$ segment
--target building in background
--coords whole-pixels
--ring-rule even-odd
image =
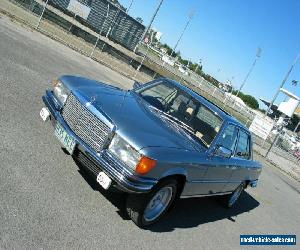
[[[145,30],[145,26],[139,22],[134,18],[130,16],[126,13],[126,8],[121,5],[117,0],[50,0],[50,4],[60,9],[65,12],[69,12],[71,16],[77,15],[77,19],[83,24],[87,26],[97,32],[101,32],[101,34],[129,49],[133,50],[139,41]],[[75,14],[74,11],[70,11],[70,4],[79,8]],[[85,16],[78,15],[81,11],[85,11]],[[81,10],[79,6],[83,6]]]
[[[232,86],[231,82],[229,81],[227,81],[223,83],[219,83],[219,88],[225,91],[226,92],[231,92],[233,87]]]

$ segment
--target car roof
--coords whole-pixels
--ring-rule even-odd
[[[218,114],[222,120],[230,123],[230,122],[235,124],[239,126],[248,131],[248,128],[243,124],[227,112],[200,94],[196,92],[188,87],[178,82],[168,78],[160,78],[160,80],[164,80],[169,82],[170,83],[175,85],[184,91],[188,93],[192,96],[197,100],[198,100],[206,106]]]

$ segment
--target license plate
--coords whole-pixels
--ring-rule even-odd
[[[48,120],[50,116],[50,113],[47,108],[43,107],[45,108],[42,108],[40,112],[40,116],[44,122]]]
[[[65,130],[60,123],[57,122],[55,128],[55,134],[56,136],[66,149],[70,154],[73,154],[76,143],[76,142]]]
[[[108,189],[110,186],[112,181],[104,172],[100,172],[97,177],[97,179],[96,179],[99,184],[105,189]]]

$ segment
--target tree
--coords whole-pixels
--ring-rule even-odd
[[[141,17],[137,17],[136,19],[139,23],[143,23],[143,19]]]
[[[257,101],[253,96],[249,95],[244,95],[243,101],[251,108],[254,109],[258,109],[259,107],[259,103]]]
[[[240,92],[239,91],[238,97],[242,99],[246,105],[253,109],[259,109],[259,104],[257,100],[253,96],[249,95],[245,95],[244,93]],[[236,95],[237,93],[237,91],[233,91],[233,94]]]
[[[171,55],[172,51],[171,47],[170,46],[166,44],[162,44],[161,47],[165,48],[167,52],[168,55]]]

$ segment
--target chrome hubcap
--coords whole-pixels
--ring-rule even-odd
[[[144,212],[144,217],[145,221],[149,222],[154,220],[165,211],[171,200],[173,192],[173,189],[170,187],[164,187],[158,191],[148,203]]]

